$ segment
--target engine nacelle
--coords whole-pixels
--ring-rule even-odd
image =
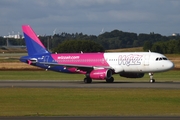
[[[108,79],[112,77],[112,71],[109,69],[95,69],[97,70],[92,70],[89,75],[90,78],[95,79],[101,80],[104,79]]]
[[[118,74],[122,77],[131,78],[142,78],[144,75],[144,73],[132,73],[125,72]]]

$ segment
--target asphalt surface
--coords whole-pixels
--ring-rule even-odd
[[[112,83],[100,82],[94,82],[90,84],[86,84],[82,81],[46,81],[24,80],[25,81],[21,80],[17,81],[18,80],[10,80],[8,81],[0,81],[0,88],[13,88],[11,87],[20,88],[126,88],[147,88],[152,89],[150,88],[165,89],[180,89],[180,82],[158,82],[154,83],[144,82],[116,82]],[[91,116],[79,117],[64,117],[60,116],[46,117],[40,116],[42,117],[37,116],[31,117],[26,116],[28,117],[0,117],[0,120],[92,120],[90,119],[97,120],[119,120],[117,119],[126,120],[180,120],[180,116],[124,116],[116,117],[112,116],[107,117],[99,116],[95,117]]]
[[[180,89],[180,82],[158,82],[154,83],[144,82],[116,82],[112,83],[100,82],[95,82],[88,84],[83,83],[85,82],[79,81],[32,81],[26,81],[28,80],[21,81],[14,80],[10,81],[0,81],[0,88],[16,87],[25,88],[154,88],[171,89]]]

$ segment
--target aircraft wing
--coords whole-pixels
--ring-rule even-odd
[[[58,66],[72,67],[82,68],[86,68],[89,69],[87,68],[92,69],[97,68],[101,68],[114,69],[112,67],[108,66],[98,66],[86,65],[72,64],[64,64],[56,63],[42,62],[38,62],[38,63],[46,65],[51,67]]]

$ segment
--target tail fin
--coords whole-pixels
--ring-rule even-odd
[[[36,34],[30,26],[31,25],[23,25],[22,28],[24,35],[27,49],[28,53],[29,56],[39,54],[49,53],[39,39]]]

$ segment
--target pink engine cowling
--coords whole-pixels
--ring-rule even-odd
[[[112,74],[112,71],[109,69],[95,69],[97,70],[92,70],[89,75],[91,77],[89,78],[101,80],[103,79],[107,79],[111,78]]]

